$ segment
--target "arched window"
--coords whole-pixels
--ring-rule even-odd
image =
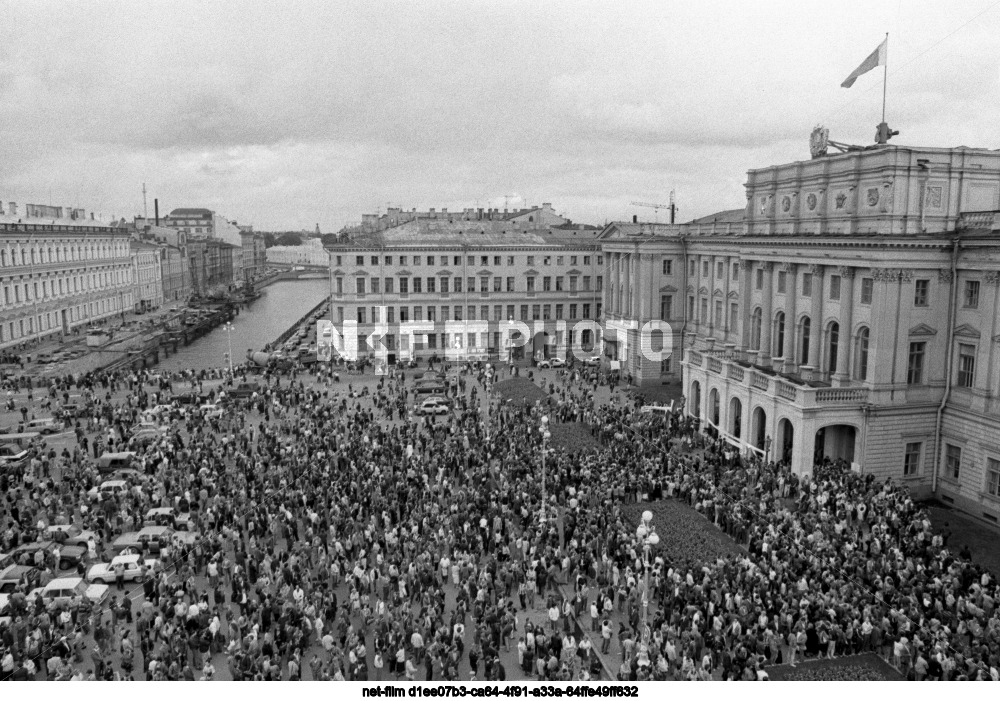
[[[862,327],[859,331],[857,341],[856,379],[863,381],[867,379],[870,332],[868,327]]]
[[[757,308],[753,313],[751,327],[751,337],[750,341],[751,349],[755,350],[759,350],[761,346],[761,317],[762,313],[760,308]]]
[[[785,316],[784,312],[778,312],[775,318],[774,325],[774,332],[773,355],[778,358],[784,358]]]
[[[836,321],[830,324],[828,334],[827,362],[828,372],[832,373],[836,372],[839,346],[839,325]]]
[[[801,356],[800,363],[804,365],[808,365],[809,361],[810,341],[811,321],[809,317],[803,317],[801,324]]]

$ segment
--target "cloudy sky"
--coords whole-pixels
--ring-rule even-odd
[[[839,84],[890,32],[887,122],[902,133],[893,144],[1000,148],[996,107],[1000,102],[1000,4],[997,0],[837,2],[542,2],[344,2],[11,2],[0,0],[0,199],[74,206],[127,217],[143,212],[142,182],[164,212],[179,206],[204,206],[259,229],[336,229],[390,204],[407,208],[512,206],[547,201],[574,220],[593,223],[655,213],[629,206],[630,201],[666,202],[675,189],[682,220],[745,204],[743,185],[746,169],[808,158],[808,132],[821,122],[835,140],[868,144],[881,117],[882,69],[862,77],[850,90]]]

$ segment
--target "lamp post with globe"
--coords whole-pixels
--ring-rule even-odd
[[[542,496],[541,513],[540,517],[543,525],[547,523],[546,514],[546,505],[547,501],[546,486],[546,455],[548,442],[551,437],[548,427],[549,420],[548,416],[543,415],[541,418],[541,424],[539,430],[541,435],[542,443],[541,465],[542,469],[541,476],[541,486]]]
[[[636,535],[643,548],[644,580],[642,622],[643,626],[642,637],[643,645],[648,644],[649,636],[648,620],[650,573],[650,561],[651,549],[659,543],[659,538],[652,523],[653,515],[651,511],[647,510],[642,513],[642,523],[637,527]]]
[[[233,324],[230,322],[226,322],[225,329],[227,331],[228,345],[228,352],[227,356],[229,367],[229,373],[231,379],[234,375],[232,353],[232,344],[231,337],[233,329]]]

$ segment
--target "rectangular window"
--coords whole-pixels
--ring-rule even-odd
[[[555,281],[555,291],[559,292],[563,291],[564,285],[564,280],[563,276],[556,276]]]
[[[338,255],[337,257],[336,255],[336,264],[337,266],[341,266],[342,264],[342,257]]]
[[[437,334],[432,333],[427,335],[427,347],[430,349],[436,349],[438,345],[437,342],[438,338]]]
[[[560,266],[564,264],[564,256],[557,256],[556,264]]]
[[[777,292],[780,294],[786,294],[786,285],[787,273],[784,271],[779,271],[777,278]]]
[[[590,291],[591,287],[591,276],[583,276],[583,287],[584,291]]]
[[[729,329],[732,331],[736,329],[738,324],[738,303],[731,303],[730,308],[730,318]]]
[[[551,305],[546,303],[543,307],[543,311],[542,320],[551,320]]]
[[[974,382],[976,346],[969,344],[959,344],[958,367],[958,387],[970,388],[973,387]]]
[[[534,265],[534,256],[527,256],[527,265],[530,266]]]
[[[393,294],[394,291],[393,278],[384,278],[384,290],[386,294]]]
[[[476,320],[476,307],[473,305],[468,305],[467,310],[467,319],[471,321],[472,320]]]
[[[841,276],[837,275],[832,275],[830,278],[830,300],[840,300],[841,282]]]
[[[371,265],[376,266],[380,263],[379,262],[378,256],[371,256]]]
[[[914,307],[927,307],[929,303],[929,280],[925,279],[919,279],[914,281]]]
[[[480,305],[480,320],[485,321],[489,320],[489,305]]]
[[[946,476],[956,480],[960,477],[961,459],[961,448],[950,444],[946,444]]]
[[[708,316],[708,302],[707,298],[702,297],[700,303],[700,310],[701,314],[699,320],[702,324],[707,324],[711,321]]]
[[[578,264],[578,256],[572,255],[574,256],[570,256],[570,265],[574,266]]]
[[[441,321],[444,322],[448,321],[450,318],[450,314],[451,308],[447,305],[441,306]]]
[[[508,256],[507,259],[507,265],[512,267],[515,263],[514,262],[514,256]]]
[[[344,320],[344,307],[338,307],[337,309],[338,323],[339,323],[343,324]]]
[[[763,289],[763,269],[759,268],[755,272],[755,287],[758,291]]]
[[[461,264],[461,256],[453,256],[453,265],[458,266],[462,265]]]
[[[336,294],[343,294],[343,278],[337,276],[336,281]]]
[[[723,304],[721,300],[716,300],[714,306],[714,324],[721,327],[723,320]]]
[[[399,293],[402,295],[406,295],[409,291],[408,282],[408,278],[402,276],[399,280]]]
[[[467,264],[470,266],[474,265],[475,260],[474,256],[470,255],[468,256],[467,257]]]
[[[591,305],[589,304],[583,304],[582,307],[583,315],[582,313],[582,318],[587,319],[592,318],[590,317]]]
[[[493,317],[493,321],[501,321],[503,318],[503,309],[502,305],[494,305]]]
[[[435,265],[435,256],[431,255],[427,255],[427,266],[431,266]]]
[[[527,285],[527,292],[532,294],[535,290],[535,277],[526,277]]]
[[[672,259],[664,259],[662,262],[662,275],[672,275]]]
[[[547,292],[551,291],[551,276],[543,276],[543,291]]]
[[[966,281],[964,289],[964,306],[967,308],[978,308],[980,285],[979,281],[969,280],[971,281]]]
[[[395,308],[392,306],[387,306],[387,323],[391,324],[395,323]]]
[[[427,320],[431,322],[435,322],[437,314],[436,313],[436,306],[427,306]]]
[[[563,319],[564,304],[555,304],[555,320],[559,320]]]
[[[357,324],[366,324],[366,312],[364,307],[357,307]]]
[[[1000,461],[988,457],[986,468],[986,491],[988,495],[995,497],[1000,497]]]
[[[493,262],[494,266],[500,266],[501,264],[501,256],[494,256],[493,258]]]
[[[540,320],[541,309],[541,305],[536,304],[532,306],[532,320]]]
[[[584,256],[583,263],[585,265],[591,265],[591,256]]]
[[[423,321],[423,310],[422,306],[413,306],[413,321]]]
[[[359,276],[356,280],[356,292],[358,296],[362,296],[366,294],[365,278]]]
[[[926,342],[910,342],[909,347],[907,377],[907,383],[911,385],[921,384],[923,379],[922,375],[926,346]]]
[[[903,475],[908,476],[915,475],[919,473],[922,448],[922,442],[912,442],[906,444],[904,456]]]
[[[462,277],[453,278],[454,293],[462,293],[462,284],[463,280]]]
[[[577,312],[578,308],[576,303],[569,305],[569,319],[578,319]]]
[[[709,275],[709,261],[702,261],[702,277],[707,278]]]
[[[804,273],[802,280],[802,295],[806,297],[810,297],[812,289],[812,273]]]
[[[551,256],[544,256],[543,259],[543,265],[548,267],[551,263]]]
[[[471,293],[475,291],[475,277],[467,277],[466,283],[466,287],[467,291]]]
[[[412,280],[412,290],[414,294],[418,294],[422,293],[422,278],[418,277],[414,277]]]
[[[515,308],[514,305],[507,305],[506,309],[507,315],[507,319],[509,320],[513,320],[514,318],[514,312]]]
[[[695,298],[693,295],[688,297],[688,318],[693,320],[694,316],[695,304]]]
[[[364,256],[362,255],[357,255],[356,258],[356,265],[359,266],[363,266],[364,264]]]
[[[400,255],[400,265],[402,266],[406,266],[407,264],[407,256],[405,255]]]
[[[570,279],[570,284],[569,291],[574,294],[577,290],[577,276],[573,275],[575,276],[570,276],[569,281]]]
[[[488,266],[489,264],[489,257],[487,256],[481,256],[480,265],[484,267]]]
[[[371,293],[374,295],[379,294],[379,286],[380,278],[371,278]]]
[[[449,279],[446,277],[440,277],[440,283],[439,288],[441,294],[447,294],[449,291]]]
[[[454,320],[459,321],[463,320],[462,313],[462,307],[458,305],[455,305],[454,310]]]
[[[385,255],[384,260],[386,266],[390,266],[393,264],[393,260],[392,256],[386,256]]]
[[[506,292],[515,292],[515,277],[506,277]]]
[[[480,278],[480,292],[485,293],[489,291],[490,278],[485,276]]]
[[[498,276],[493,278],[493,292],[502,292],[502,278]]]
[[[721,280],[724,274],[724,262],[720,261],[717,264],[717,270],[716,277]]]
[[[660,370],[661,374],[669,374],[671,371],[671,360],[669,357],[661,361],[660,366]]]
[[[432,277],[428,277],[426,280],[426,291],[429,293],[434,293],[436,290],[436,278]]]
[[[520,320],[524,321],[528,321],[528,305],[520,305]]]
[[[671,320],[672,300],[672,295],[665,295],[661,297],[660,314],[660,319],[667,321]]]
[[[861,283],[861,291],[860,295],[862,304],[870,305],[872,303],[873,283],[873,278],[862,278]]]
[[[413,255],[413,265],[416,266],[420,266],[421,264],[421,256],[417,255]]]
[[[736,282],[738,279],[739,266],[738,262],[731,263],[731,279]]]
[[[597,285],[596,289],[599,291],[603,290],[603,276],[599,275],[596,279]]]
[[[409,308],[405,306],[400,307],[399,318],[401,323],[408,322],[410,320],[409,315]]]

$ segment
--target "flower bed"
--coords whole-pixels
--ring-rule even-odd
[[[626,504],[622,509],[626,519],[636,527],[641,523],[641,514],[648,509],[653,513],[652,523],[661,541],[654,549],[654,553],[663,557],[670,566],[697,567],[713,563],[720,557],[745,555],[745,551],[728,536],[699,513],[684,503],[673,499],[666,499],[661,501]]]
[[[493,389],[501,396],[504,402],[509,401],[516,405],[534,406],[536,401],[545,402],[549,397],[548,393],[532,381],[525,378],[510,378],[498,382],[493,385]]]
[[[905,679],[898,671],[874,653],[855,656],[807,661],[799,664],[795,667],[783,665],[766,668],[770,680],[781,681],[897,681]]]

